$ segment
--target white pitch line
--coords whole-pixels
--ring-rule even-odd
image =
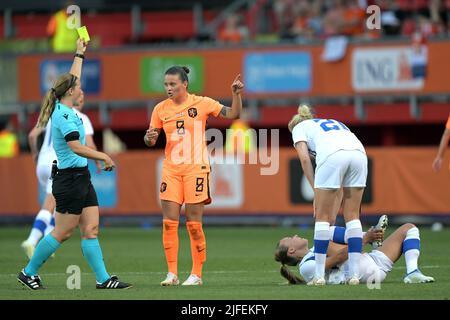
[[[217,270],[215,271],[207,271],[208,274],[223,274],[246,273],[252,273],[255,271],[251,270],[237,270],[229,271],[221,270]],[[120,275],[156,275],[161,274],[166,276],[167,272],[158,272],[150,271],[148,272],[120,272]],[[42,273],[41,276],[53,276],[70,275],[69,273]],[[278,272],[278,270],[261,270],[260,273],[269,273]],[[0,278],[2,276],[17,276],[17,274],[0,274]],[[80,274],[85,275],[93,275],[93,273],[91,272],[83,272]],[[181,274],[189,274],[189,272],[181,272]]]
[[[230,271],[222,270],[216,270],[214,271],[207,271],[204,273],[213,274],[227,274],[248,273],[255,273],[255,270],[234,270]],[[164,275],[168,272],[160,272],[151,271],[147,272],[120,272],[120,275]],[[425,266],[420,266],[420,269],[429,269],[446,268],[450,268],[450,265],[427,265]],[[69,273],[41,273],[42,276],[63,276],[69,275]],[[278,270],[259,270],[258,273],[270,273],[279,272]],[[17,274],[0,274],[0,277],[8,277],[17,276]],[[81,275],[93,275],[93,272],[82,272]],[[405,269],[405,266],[400,267],[394,266],[393,269]],[[181,272],[181,274],[188,274],[188,272]]]
[[[419,266],[419,269],[428,269],[445,268],[449,268],[450,266],[442,265],[444,266],[433,265],[429,265],[431,266]],[[407,266],[398,267],[400,266],[394,266],[393,269],[405,269],[406,267]]]

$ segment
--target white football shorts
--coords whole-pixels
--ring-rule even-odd
[[[314,188],[325,189],[338,189],[342,187],[365,187],[367,178],[368,168],[367,162],[368,162],[366,154],[358,150],[340,150],[328,156],[321,166],[316,168],[315,173]]]

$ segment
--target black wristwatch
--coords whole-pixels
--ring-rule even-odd
[[[73,56],[76,57],[78,57],[82,59],[86,58],[85,57],[84,54],[81,54],[77,53]]]

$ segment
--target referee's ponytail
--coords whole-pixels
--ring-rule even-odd
[[[76,84],[77,77],[69,73],[67,73],[60,76],[57,80],[52,88],[48,90],[43,100],[38,120],[37,126],[42,128],[46,126],[53,111],[54,110],[56,101],[61,99],[66,93],[70,88],[74,88]]]
[[[293,117],[288,124],[288,128],[292,133],[293,128],[299,123],[305,120],[312,119],[313,115],[311,109],[308,105],[304,104],[302,104],[298,107],[297,114],[293,116]]]

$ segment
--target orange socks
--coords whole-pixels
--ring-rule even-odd
[[[189,221],[186,224],[190,238],[191,250],[193,265],[191,273],[201,277],[203,264],[206,260],[206,242],[201,222]],[[176,276],[178,273],[177,263],[179,244],[178,231],[179,221],[166,219],[163,219],[163,242],[168,269],[168,271],[174,273]]]
[[[189,234],[190,238],[191,250],[193,265],[191,273],[196,275],[200,278],[202,275],[202,268],[203,264],[206,260],[206,241],[201,222],[192,221],[188,221],[186,224]]]
[[[165,252],[166,259],[168,266],[168,271],[173,273],[176,275],[178,274],[177,263],[179,244],[178,231],[179,221],[166,219],[163,219],[163,244]]]

